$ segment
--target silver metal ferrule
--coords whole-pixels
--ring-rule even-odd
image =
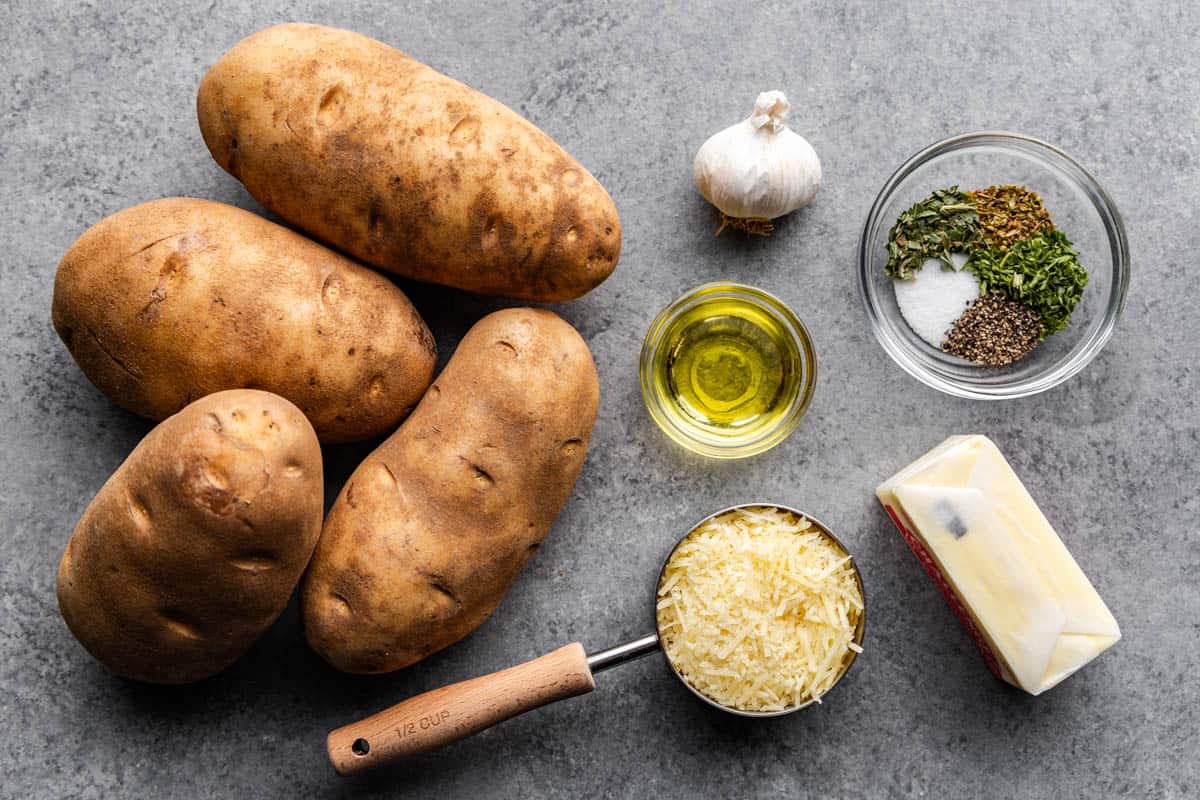
[[[630,642],[613,647],[587,656],[587,663],[593,674],[625,663],[639,658],[659,650],[660,646],[658,633],[653,633]]]

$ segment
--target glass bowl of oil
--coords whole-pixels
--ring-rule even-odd
[[[651,416],[670,438],[695,452],[714,458],[739,458],[759,454],[775,446],[795,430],[807,408],[816,384],[817,362],[810,335],[800,319],[779,299],[756,287],[733,283],[706,283],[687,292],[663,309],[651,324],[644,341],[640,361],[641,390]]]

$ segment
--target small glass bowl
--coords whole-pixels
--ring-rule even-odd
[[[910,158],[888,179],[872,206],[859,244],[858,263],[860,294],[876,338],[895,362],[913,377],[942,392],[966,398],[997,399],[1024,397],[1048,390],[1079,372],[1097,355],[1112,334],[1123,307],[1129,284],[1129,259],[1127,239],[1122,220],[1108,193],[1075,161],[1054,146],[1026,136],[1004,132],[968,133],[939,141]],[[1049,336],[1027,357],[1007,367],[982,367],[948,354],[928,344],[913,332],[899,311],[891,278],[885,274],[888,233],[899,214],[937,189],[956,185],[963,190],[1018,183],[1040,194],[1057,227],[1071,240],[1090,279],[1066,329]]]
[[[647,331],[640,356],[640,380],[643,397],[652,418],[672,440],[697,453],[713,458],[734,459],[759,454],[778,444],[795,430],[807,409],[815,387],[817,375],[816,353],[808,331],[798,317],[778,298],[756,287],[736,283],[719,282],[700,285],[681,295],[658,314]],[[671,413],[672,402],[655,383],[654,374],[656,362],[670,344],[668,338],[675,321],[698,306],[720,300],[734,300],[750,304],[777,324],[794,345],[798,355],[795,363],[784,367],[796,371],[797,392],[769,426],[761,426],[749,431],[728,433],[697,425],[686,424]]]

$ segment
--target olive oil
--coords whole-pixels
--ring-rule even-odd
[[[672,425],[710,440],[716,438],[736,444],[737,440],[751,440],[777,425],[793,410],[808,376],[796,335],[788,325],[757,302],[738,295],[724,294],[700,300],[668,322],[650,370],[654,393],[662,399],[661,409]]]

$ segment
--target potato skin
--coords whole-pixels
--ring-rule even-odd
[[[73,635],[97,659],[119,676],[155,683],[176,684],[199,680],[222,670],[243,654],[282,612],[309,559],[320,533],[323,504],[323,478],[320,448],[311,425],[297,407],[277,395],[255,390],[232,390],[205,396],[154,428],[103,486],[79,520],[60,563],[56,584],[60,610]]]
[[[570,325],[547,310],[521,308],[496,311],[473,326],[410,418],[354,471],[332,508],[301,590],[306,635],[311,646],[337,669],[357,673],[380,673],[405,667],[466,636],[491,614],[568,499],[583,462],[597,410],[599,385],[592,357],[584,341]]]
[[[215,160],[268,209],[299,228],[370,264],[408,277],[482,293],[538,301],[576,299],[602,282],[617,265],[622,232],[615,205],[600,183],[546,134],[504,105],[373,39],[348,31],[316,25],[289,23],[266,28],[241,41],[214,64],[199,86],[197,105],[201,132]]]
[[[436,364],[436,348],[430,331],[407,297],[385,277],[281,226],[230,205],[191,198],[168,198],[141,204],[113,214],[87,230],[69,247],[56,272],[52,309],[53,326],[87,377],[114,402],[140,415],[160,421],[207,393],[234,388],[258,388],[281,394],[305,411],[323,443],[359,440],[388,433],[412,409],[430,383]]]

